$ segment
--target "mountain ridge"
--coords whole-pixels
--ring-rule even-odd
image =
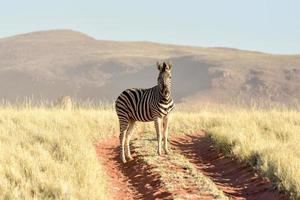
[[[182,44],[169,43],[150,41],[144,40],[138,41],[140,40],[134,41],[136,40],[109,40],[97,39],[85,33],[78,31],[70,29],[51,29],[47,30],[43,30],[26,33],[23,33],[5,37],[0,38],[0,40],[11,39],[19,37],[24,37],[34,35],[51,34],[66,34],[70,36],[75,35],[80,36],[94,40],[99,42],[103,42],[124,43],[138,43],[154,45],[163,46],[183,47],[190,48],[194,48],[222,50],[235,51],[239,51],[258,54],[262,54],[278,56],[299,56],[300,58],[300,54],[280,54],[264,52],[265,51],[252,50],[242,49],[230,47],[220,46],[214,46],[206,47],[194,45]]]
[[[292,103],[300,100],[300,55],[278,55],[259,52],[220,47],[199,47],[139,41],[116,41],[98,40],[83,33],[71,30],[56,30],[40,31],[3,38],[0,38],[0,98],[12,101],[29,96],[42,97],[46,99],[53,100],[62,95],[70,95],[82,100],[91,99],[96,101],[113,100],[123,89],[131,87],[150,87],[156,84],[157,73],[155,63],[160,60],[170,60],[174,65],[174,82],[173,93],[177,102],[191,102],[195,103],[205,101],[227,103],[238,97],[246,101],[251,98],[284,103]]]

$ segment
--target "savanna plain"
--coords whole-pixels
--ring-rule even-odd
[[[112,138],[118,138],[119,129],[118,120],[113,105],[102,105],[78,106],[69,111],[53,107],[24,105],[20,106],[8,105],[1,105],[0,110],[0,199],[110,199],[112,184],[101,160],[102,155],[97,154],[95,147],[99,141]],[[246,163],[259,172],[263,176],[268,178],[275,189],[287,194],[291,199],[300,199],[300,147],[298,143],[300,139],[300,107],[289,108],[280,106],[267,108],[234,106],[214,106],[204,105],[191,109],[177,106],[172,115],[169,129],[170,139],[182,136],[189,135],[202,131],[206,133],[205,137],[210,139],[215,147],[228,157],[233,157],[240,162]],[[176,199],[184,199],[180,193],[176,193],[176,186],[172,181],[175,177],[180,180],[177,184],[187,184],[181,187],[189,188],[189,180],[193,179],[193,186],[216,199],[225,199],[229,197],[212,180],[200,171],[179,151],[171,147],[171,153],[162,158],[156,155],[156,134],[152,123],[138,123],[134,130],[132,144],[139,157],[147,165],[151,166],[151,170],[157,174],[164,188]],[[171,174],[162,161],[170,162],[177,166],[183,166],[189,173],[187,174],[176,170]]]

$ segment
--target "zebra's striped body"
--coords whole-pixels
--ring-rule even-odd
[[[168,117],[169,113],[174,107],[174,103],[170,93],[171,85],[171,74],[170,72],[171,68],[171,64],[162,63],[164,64],[158,64],[158,68],[160,72],[158,80],[158,85],[151,88],[145,89],[127,89],[120,94],[115,102],[115,106],[117,114],[119,119],[120,127],[121,158],[124,163],[126,162],[126,156],[131,160],[132,158],[130,153],[129,144],[133,128],[136,121],[140,121],[145,122],[154,121],[158,139],[158,153],[161,154],[161,148],[162,136],[161,131],[163,131],[164,139],[164,149],[167,154],[167,140],[168,135],[167,131],[168,127]]]
[[[174,103],[172,98],[168,99],[164,99],[159,93],[159,89],[158,86],[154,86],[154,87],[146,89],[128,89],[122,92],[120,96],[116,99],[116,109],[119,119],[125,118],[126,120],[131,119],[129,120],[140,121],[145,122],[154,121],[155,118],[159,117],[163,117],[167,115],[174,107]]]

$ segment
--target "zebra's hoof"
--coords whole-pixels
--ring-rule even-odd
[[[121,157],[122,162],[125,163],[127,162],[125,158],[123,157]]]
[[[169,150],[165,149],[165,154],[168,155],[170,154]]]
[[[131,157],[132,156],[128,157],[128,161],[132,161],[134,159]]]

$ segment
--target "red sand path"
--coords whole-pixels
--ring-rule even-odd
[[[284,200],[289,198],[287,196],[277,191],[267,179],[260,176],[247,164],[243,164],[232,158],[226,157],[215,148],[211,139],[205,136],[203,132],[198,133],[175,138],[171,142],[173,146],[181,152],[184,156],[188,158],[190,162],[196,165],[197,169],[201,171],[205,175],[211,178],[219,188],[221,190],[232,199],[267,200]]]
[[[166,191],[161,185],[159,174],[155,174],[150,170],[150,166],[146,165],[142,162],[140,158],[133,154],[134,160],[125,164],[121,163],[119,155],[119,142],[118,138],[110,138],[99,141],[96,146],[96,150],[102,165],[105,169],[108,175],[109,179],[108,181],[109,185],[109,192],[114,200],[147,199],[173,199],[171,194]]]
[[[212,179],[219,189],[232,199],[267,200],[287,200],[287,196],[277,191],[267,179],[260,176],[247,164],[240,163],[235,159],[226,157],[215,148],[210,138],[205,137],[205,133],[201,132],[196,134],[177,137],[171,140],[172,147],[179,151],[202,173]],[[137,154],[133,154],[134,160],[125,164],[121,164],[119,156],[119,139],[115,137],[113,138],[105,139],[96,144],[96,150],[100,160],[108,175],[109,192],[113,199],[119,200],[126,199],[173,199],[174,195],[179,194],[193,194],[193,192],[188,190],[180,191],[171,194],[164,188],[159,175],[154,173],[150,166],[146,165]],[[209,196],[203,195],[203,199],[213,199]],[[199,190],[191,185],[190,189]],[[169,169],[172,171],[178,169]],[[199,199],[199,195],[198,197],[194,199]]]

